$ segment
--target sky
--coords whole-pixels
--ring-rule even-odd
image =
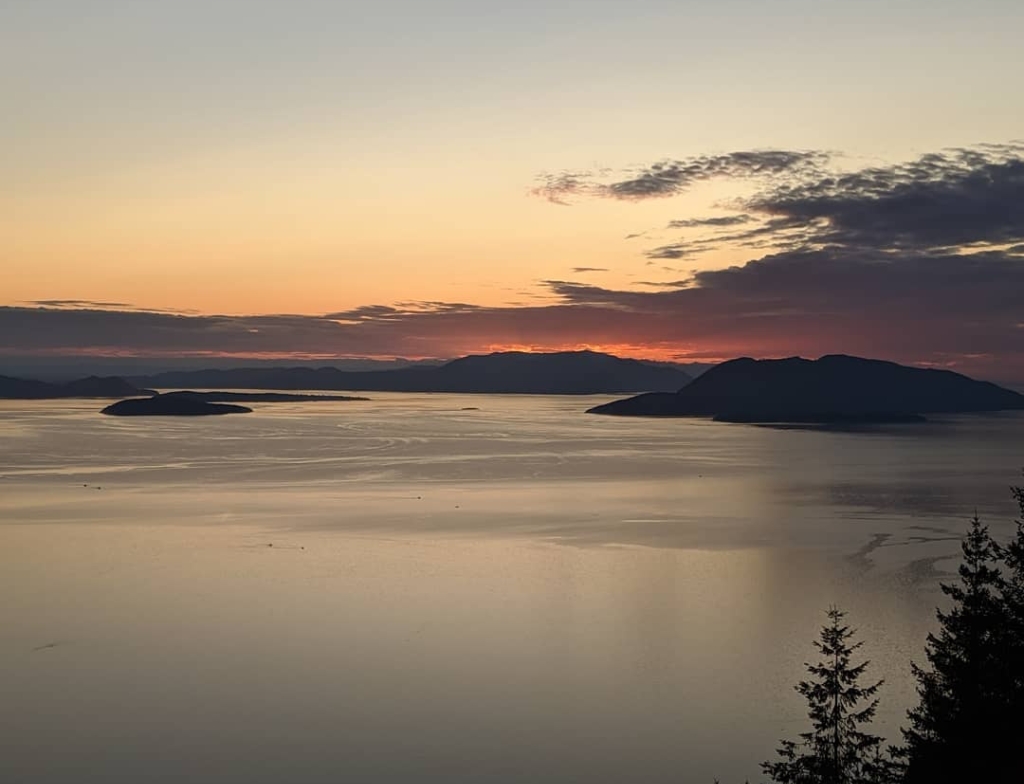
[[[734,357],[856,353],[1024,382],[1024,105],[1022,101],[1024,5],[1016,0],[761,1],[575,0],[330,0],[9,0],[0,9],[0,355],[85,354],[148,356],[445,357],[488,350],[593,348],[633,356],[705,362]]]

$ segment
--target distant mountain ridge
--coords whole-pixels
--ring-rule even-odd
[[[1024,395],[947,370],[913,368],[886,361],[839,355],[826,355],[814,361],[797,357],[774,360],[737,359],[720,364],[672,394],[645,394],[592,408],[589,413],[635,416],[712,416],[722,421],[773,422],[910,421],[911,416],[932,413],[957,413],[1024,409]]]
[[[437,366],[424,366],[372,371],[344,371],[329,367],[257,368],[171,372],[131,378],[134,382],[158,388],[273,389],[474,393],[550,394],[609,394],[675,390],[693,380],[688,374],[675,367],[589,351],[548,353],[506,352],[468,356]]]
[[[327,365],[343,370],[361,371],[372,370],[387,370],[405,367],[440,365],[449,360],[443,359],[426,359],[422,360],[355,358],[310,359],[301,357],[290,359],[241,358],[230,356],[213,359],[209,357],[121,357],[70,355],[23,356],[3,356],[1,374],[22,378],[36,379],[52,383],[65,383],[70,380],[88,376],[132,378],[172,371],[182,372],[210,368],[212,362],[220,369],[258,367],[263,369],[290,367],[318,368]]]
[[[152,394],[149,390],[141,389],[120,377],[102,377],[92,376],[61,384],[4,376],[0,376],[0,399],[51,399],[74,398],[119,398]]]

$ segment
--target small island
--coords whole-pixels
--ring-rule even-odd
[[[134,398],[120,401],[104,408],[101,413],[113,416],[203,416],[242,413],[251,413],[252,409],[242,405],[209,402],[194,394],[186,392],[173,392],[145,398]]]
[[[120,401],[103,409],[100,413],[116,416],[200,416],[239,413],[251,413],[252,409],[237,403],[244,402],[336,402],[367,401],[367,398],[335,395],[320,395],[266,392],[239,392],[182,390],[159,394],[155,393],[150,398],[134,398]]]

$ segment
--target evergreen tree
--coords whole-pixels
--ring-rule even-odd
[[[779,761],[762,763],[762,769],[771,781],[782,784],[879,784],[895,780],[896,770],[891,758],[882,752],[883,738],[862,732],[861,725],[871,722],[879,701],[874,697],[883,681],[868,685],[859,685],[869,662],[852,665],[851,658],[863,643],[851,641],[854,633],[843,621],[846,614],[833,607],[827,613],[828,619],[815,646],[821,655],[820,663],[805,665],[813,679],[800,682],[796,689],[807,701],[812,730],[800,735],[800,742],[785,740],[778,750]]]
[[[1016,522],[1016,534],[1005,550],[1005,562],[1008,574],[1004,592],[1008,610],[1012,620],[1018,624],[1024,622],[1024,487],[1012,487],[1011,491],[1020,508],[1020,517]],[[1018,638],[1024,644],[1024,634],[1020,634]],[[1016,631],[1021,631],[1020,626]]]
[[[1003,597],[1006,613],[1004,634],[1002,671],[1006,682],[1009,715],[1008,720],[1016,723],[1016,734],[1024,734],[1024,487],[1015,487],[1010,489],[1019,506],[1019,517],[1016,522],[1016,532],[1005,550],[1006,580]]]
[[[918,684],[919,705],[908,713],[910,728],[904,730],[907,784],[961,784],[974,781],[994,784],[1023,781],[1020,751],[1013,730],[1019,729],[1021,718],[1012,716],[1006,652],[1014,636],[1008,617],[1006,598],[1012,589],[1001,573],[1002,552],[976,514],[962,546],[963,558],[957,582],[940,586],[953,605],[948,611],[936,611],[940,626],[939,635],[929,634],[925,653],[932,669],[911,665]]]

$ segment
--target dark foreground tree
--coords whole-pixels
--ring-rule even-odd
[[[1013,710],[1013,682],[1020,682],[1020,674],[1011,672],[1012,651],[1019,644],[1008,601],[1013,592],[1012,581],[1004,578],[1001,568],[1003,553],[976,516],[962,545],[963,557],[957,582],[940,586],[952,602],[949,611],[937,611],[940,632],[928,636],[926,655],[931,669],[911,665],[918,683],[919,705],[908,713],[910,727],[904,731],[907,784],[962,784],[966,782],[1006,783],[1024,781],[1024,755],[1019,745],[1022,717]]]
[[[1016,522],[1016,533],[1005,550],[1006,582],[1004,589],[1004,600],[1006,608],[1007,642],[1004,650],[1005,666],[1011,711],[1016,715],[1018,735],[1024,735],[1024,487],[1015,487],[1010,489],[1019,507],[1019,516]]]
[[[859,683],[868,665],[867,661],[854,665],[851,657],[861,646],[862,642],[852,642],[854,632],[843,621],[846,614],[833,607],[828,612],[828,621],[814,645],[822,656],[819,663],[806,665],[812,679],[798,683],[797,690],[806,699],[812,730],[800,735],[800,741],[784,741],[778,750],[779,761],[762,763],[763,772],[776,784],[885,784],[897,780],[898,770],[890,755],[883,750],[883,738],[865,732],[860,728],[872,720],[879,701],[874,697],[883,681],[867,685]]]

